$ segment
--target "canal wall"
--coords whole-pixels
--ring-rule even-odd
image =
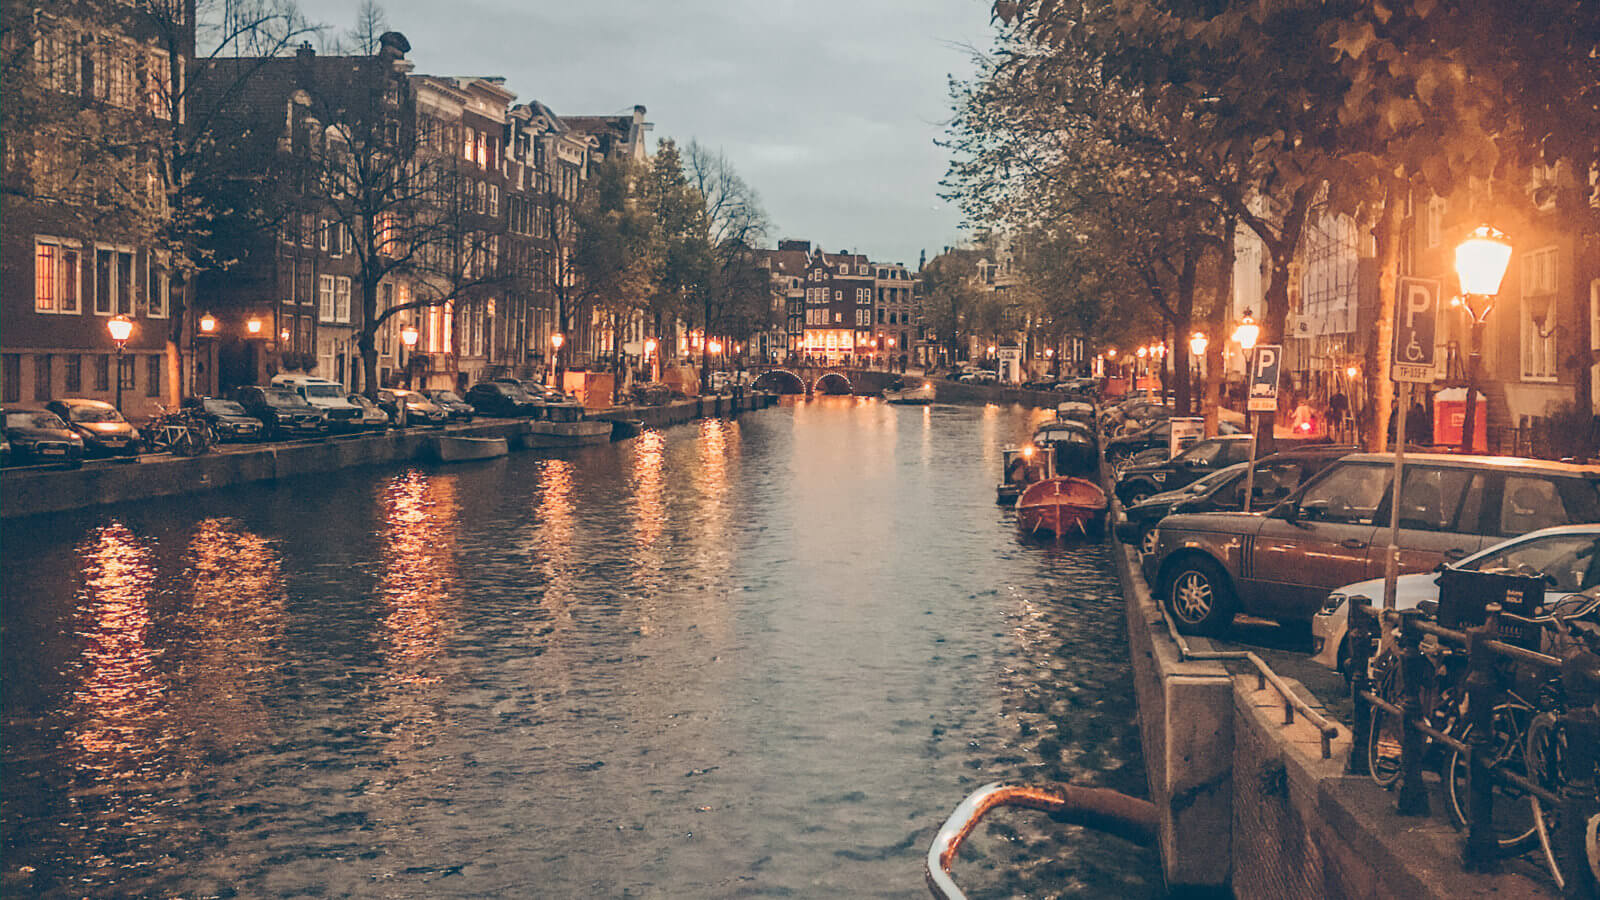
[[[12,469],[0,474],[0,518],[14,518],[86,508],[92,506],[193,493],[251,483],[322,474],[346,468],[407,462],[427,458],[438,435],[502,438],[513,448],[522,446],[520,438],[528,429],[528,421],[494,420],[433,429],[410,429],[383,433],[228,449],[195,457],[147,456],[135,461],[91,462],[79,469]],[[772,395],[754,394],[741,397],[701,397],[650,407],[624,407],[602,412],[596,419],[641,419],[648,427],[665,428],[703,417],[732,415],[771,403]]]
[[[1468,874],[1460,864],[1463,836],[1441,818],[1403,818],[1395,814],[1394,795],[1378,788],[1368,777],[1343,774],[1351,743],[1348,729],[1340,728],[1329,759],[1322,759],[1319,731],[1301,715],[1285,725],[1284,703],[1274,688],[1260,683],[1252,666],[1231,672],[1222,662],[1184,659],[1138,566],[1138,551],[1114,540],[1113,554],[1124,594],[1149,793],[1158,810],[1162,865],[1168,886],[1177,894],[1316,900],[1324,898],[1431,898],[1556,896],[1553,884],[1526,860],[1509,860],[1500,875]],[[1313,695],[1293,679],[1285,679],[1297,695],[1326,715]],[[1191,651],[1199,656],[1216,648],[1206,638],[1188,638]],[[1443,811],[1444,795],[1436,789],[1432,809]]]

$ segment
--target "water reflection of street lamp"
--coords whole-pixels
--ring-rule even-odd
[[[403,344],[401,366],[405,374],[406,386],[408,390],[412,388],[412,379],[409,359],[405,358],[408,351],[414,350],[419,337],[419,331],[413,323],[408,323],[400,329],[400,337]]]
[[[107,321],[107,329],[115,345],[116,355],[116,409],[121,412],[123,379],[122,374],[122,361],[125,344],[130,337],[133,327],[133,322],[125,316],[119,315]]]
[[[1462,295],[1453,301],[1453,305],[1464,307],[1471,317],[1469,365],[1465,409],[1460,449],[1467,452],[1473,449],[1476,426],[1476,394],[1481,355],[1482,326],[1492,309],[1512,253],[1512,247],[1504,234],[1487,225],[1477,227],[1456,249],[1455,264]]]

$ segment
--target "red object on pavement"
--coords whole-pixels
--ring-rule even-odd
[[[1464,388],[1453,388],[1436,392],[1434,400],[1433,443],[1441,446],[1456,447],[1461,444],[1466,405]],[[1480,390],[1475,396],[1477,406],[1472,449],[1476,452],[1487,452],[1487,401]]]

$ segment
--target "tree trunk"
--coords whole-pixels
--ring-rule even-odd
[[[1219,433],[1223,386],[1225,373],[1224,350],[1230,335],[1228,328],[1232,305],[1233,275],[1236,257],[1237,220],[1230,217],[1225,220],[1219,269],[1218,289],[1210,317],[1210,333],[1205,356],[1204,433],[1207,437],[1214,437]]]
[[[1365,351],[1365,379],[1368,404],[1363,443],[1368,452],[1381,452],[1386,449],[1388,423],[1394,400],[1394,384],[1390,379],[1397,292],[1400,230],[1405,184],[1390,184],[1386,190],[1384,207],[1374,226],[1375,245],[1378,258],[1377,317],[1372,330],[1368,333]]]
[[[1291,293],[1300,241],[1316,188],[1309,184],[1297,189],[1276,236],[1272,240],[1262,235],[1269,257],[1269,280],[1265,295],[1266,310],[1261,326],[1260,344],[1281,345],[1285,342],[1287,317],[1291,304]],[[1259,455],[1268,455],[1276,450],[1274,426],[1278,417],[1274,414],[1261,416],[1256,428]]]
[[[361,356],[363,393],[369,399],[375,401],[379,385],[377,374],[377,355],[374,337],[378,324],[376,307],[377,293],[377,283],[367,278],[361,279],[362,324],[357,337],[358,348]]]

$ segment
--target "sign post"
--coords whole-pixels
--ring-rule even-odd
[[[1249,412],[1271,412],[1275,416],[1278,406],[1279,373],[1282,361],[1282,345],[1258,345],[1253,351],[1248,382],[1246,425],[1251,435],[1249,459],[1246,472],[1243,511],[1250,512],[1253,498],[1254,467],[1257,459],[1258,443]]]
[[[1434,377],[1436,348],[1435,338],[1440,289],[1439,281],[1407,277],[1399,278],[1391,378],[1397,383],[1431,383]],[[1396,419],[1394,469],[1392,478],[1391,517],[1385,565],[1383,609],[1395,610],[1399,559],[1398,536],[1409,402],[1399,399]]]

